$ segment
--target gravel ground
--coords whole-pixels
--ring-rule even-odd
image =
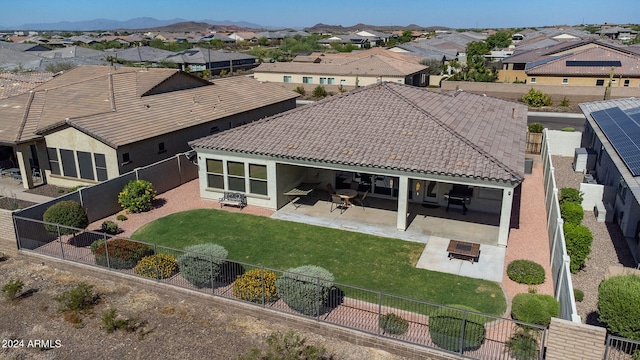
[[[55,198],[56,197],[66,194],[69,189],[67,188],[57,186],[48,184],[44,184],[35,187],[32,189],[26,190],[23,192],[34,194],[51,197]]]
[[[589,228],[593,235],[592,251],[590,257],[586,260],[584,269],[577,274],[572,275],[573,287],[584,291],[584,301],[576,303],[578,313],[581,317],[583,322],[591,325],[604,326],[598,321],[597,306],[598,286],[605,276],[607,269],[611,266],[622,266],[635,267],[635,261],[620,230],[616,225],[597,222],[592,211],[585,211],[583,224]],[[555,170],[555,176],[558,189],[565,187],[570,187],[578,189],[582,180],[582,173],[575,173],[572,168],[573,157],[552,156],[552,160]]]

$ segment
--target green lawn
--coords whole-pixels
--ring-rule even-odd
[[[215,243],[225,247],[229,253],[229,259],[283,270],[307,264],[322,266],[332,272],[337,282],[441,304],[463,304],[486,314],[503,315],[506,309],[506,302],[499,284],[489,281],[418,269],[414,266],[423,250],[424,244],[280,220],[257,216],[205,209],[199,209],[173,214],[145,225],[132,235],[133,239],[180,249],[190,245],[205,243]]]

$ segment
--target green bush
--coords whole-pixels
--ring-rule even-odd
[[[575,301],[580,302],[582,302],[584,299],[584,292],[581,290],[573,288],[574,296]]]
[[[570,269],[572,273],[576,273],[582,269],[586,260],[591,252],[591,247],[593,236],[590,230],[585,226],[581,225],[565,224],[564,226],[565,240],[568,254],[570,258]]]
[[[239,357],[238,360],[274,360],[278,359],[287,360],[301,359],[310,360],[320,360],[335,359],[334,355],[327,352],[326,348],[319,346],[308,345],[305,338],[291,330],[284,334],[278,331],[272,333],[267,337],[266,341],[268,348],[265,352],[255,347],[251,349],[244,355]]]
[[[565,127],[561,129],[561,131],[566,132],[575,132],[575,128],[571,127]]]
[[[478,350],[484,341],[486,332],[483,324],[488,320],[481,315],[475,314],[476,310],[465,306],[455,305],[455,309],[449,308],[442,308],[437,310],[429,319],[429,334],[434,344],[443,349],[459,353],[461,344],[460,337],[464,329],[464,337],[462,345],[462,350],[467,351]]]
[[[115,222],[108,220],[102,223],[101,227],[102,231],[108,234],[114,235],[118,233],[119,229],[118,225]]]
[[[379,317],[379,327],[383,330],[385,334],[401,335],[407,332],[409,324],[407,320],[393,313],[388,313]]]
[[[315,87],[312,93],[313,97],[318,98],[323,98],[327,96],[327,92],[325,88],[321,85],[317,85],[319,86]]]
[[[76,312],[81,312],[89,310],[96,304],[100,297],[93,291],[93,286],[83,282],[78,284],[70,290],[63,292],[60,296],[53,298],[60,303],[59,311],[65,312],[69,311]]]
[[[124,221],[128,220],[127,216],[123,215],[124,214],[119,214],[118,216],[117,214],[116,220],[120,221]]]
[[[522,101],[530,107],[538,107],[549,106],[553,105],[551,97],[543,92],[535,89],[531,88],[527,94],[522,97]]]
[[[306,91],[304,87],[302,86],[298,86],[293,90],[303,96],[306,95]]]
[[[306,315],[312,316],[318,314],[320,308],[328,299],[331,288],[333,285],[334,277],[329,271],[321,267],[312,265],[307,265],[290,269],[281,277],[276,280],[276,287],[279,296],[289,307]]]
[[[512,304],[512,312],[511,314],[514,319],[524,322],[540,325],[547,327],[550,323],[552,317],[557,317],[559,313],[559,303],[553,296],[541,294],[520,293],[513,297]]]
[[[272,302],[277,299],[276,280],[277,278],[275,273],[268,270],[254,269],[245,273],[233,283],[233,292],[234,296],[240,299],[252,302],[261,303],[263,299],[263,293],[265,302]]]
[[[597,306],[600,321],[606,324],[608,329],[615,334],[633,340],[640,341],[640,305],[640,276],[636,275],[622,275],[611,277],[601,282],[598,291],[598,301]]]
[[[566,95],[561,102],[560,105],[560,106],[564,107],[568,107],[570,106],[570,102],[566,97]]]
[[[155,254],[153,248],[146,244],[130,240],[118,238],[114,238],[106,241],[102,240],[98,240],[91,244],[91,249],[94,255],[96,264],[98,265],[115,269],[127,269],[134,268],[143,257]],[[107,250],[108,252],[108,261],[107,258]]]
[[[544,129],[544,127],[542,124],[538,123],[530,123],[532,124],[528,124],[528,131],[531,133],[542,133]]]
[[[560,203],[561,216],[566,224],[571,224],[578,225],[582,222],[584,215],[584,211],[581,205],[578,203],[567,201]]]
[[[134,272],[138,275],[155,279],[165,279],[170,277],[177,273],[178,269],[178,265],[176,259],[172,255],[162,254],[156,254],[143,257],[137,264],[134,269]]]
[[[60,233],[64,235],[76,234],[79,230],[74,228],[85,229],[89,223],[86,211],[78,202],[69,200],[70,201],[60,201],[48,207],[43,216],[43,220],[46,222],[63,225],[60,229]],[[58,230],[57,225],[45,224],[45,229],[50,233],[57,236]]]
[[[508,265],[507,272],[509,278],[514,281],[521,284],[535,285],[542,284],[545,279],[545,271],[542,266],[532,261],[526,260],[514,260]]]
[[[147,211],[151,209],[152,202],[156,195],[156,193],[151,183],[144,180],[131,180],[118,195],[118,203],[129,212],[136,213]]]
[[[12,279],[7,282],[2,288],[2,292],[4,292],[5,298],[8,300],[13,300],[16,295],[17,294],[22,291],[24,285],[23,281],[22,281],[18,279]]]
[[[182,277],[198,288],[206,287],[210,287],[220,274],[220,268],[226,261],[229,252],[223,247],[219,245],[210,243],[206,243],[189,246],[184,249],[186,252],[177,258],[178,263]]]
[[[146,321],[141,322],[134,318],[127,318],[116,314],[116,308],[111,308],[102,313],[101,317],[102,323],[102,327],[107,333],[111,333],[117,330],[124,330],[127,332],[133,332],[146,325]]]
[[[524,329],[518,329],[506,343],[508,349],[509,355],[517,360],[532,360],[539,359],[540,347],[537,337],[533,334],[538,334],[538,331],[528,331]]]
[[[582,193],[578,190],[574,188],[570,188],[566,187],[560,189],[560,193],[559,200],[560,204],[567,202],[571,202],[579,204],[581,204],[583,200],[583,193]]]

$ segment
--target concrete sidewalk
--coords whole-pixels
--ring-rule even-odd
[[[43,203],[49,201],[54,198],[49,197],[25,192],[25,189],[22,184],[13,179],[7,178],[0,178],[0,195],[4,197],[14,198],[20,200],[36,203]]]

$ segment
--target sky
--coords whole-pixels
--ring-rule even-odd
[[[640,1],[636,0],[408,0],[255,0],[229,1],[213,0],[180,2],[173,0],[114,0],[100,1],[78,0],[0,0],[0,26],[8,28],[31,23],[52,23],[64,21],[86,21],[95,19],[124,20],[141,17],[150,17],[160,20],[180,18],[190,21],[213,20],[245,21],[265,26],[300,28],[313,26],[318,23],[333,25],[351,26],[360,23],[384,26],[415,24],[421,26],[443,26],[455,28],[486,28],[537,27],[557,25],[601,24],[640,23]]]

